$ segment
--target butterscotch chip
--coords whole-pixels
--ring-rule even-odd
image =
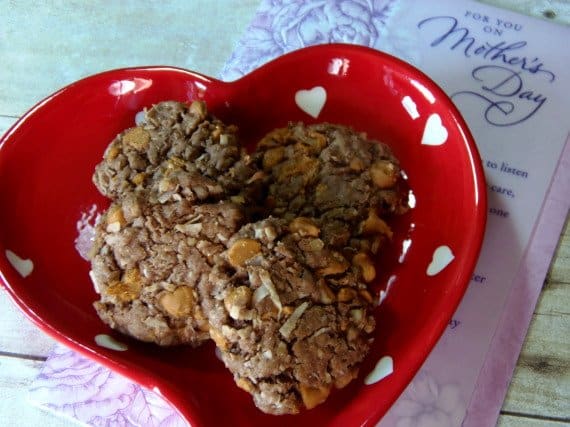
[[[307,409],[311,409],[317,406],[326,400],[330,393],[332,387],[313,387],[302,384],[298,387],[304,404]]]
[[[330,304],[334,302],[336,298],[336,296],[330,287],[323,281],[320,285],[320,301],[325,304]]]
[[[252,393],[250,392],[254,391],[254,387],[252,383],[248,380],[244,378],[237,378],[235,381],[237,386],[246,391]]]
[[[182,159],[180,157],[172,156],[166,162],[166,166],[167,170],[171,170],[180,169],[184,167],[186,162]]]
[[[374,265],[371,260],[369,256],[365,253],[360,253],[356,254],[353,258],[352,263],[360,269],[362,276],[363,280],[368,283],[375,279],[376,275],[376,271]]]
[[[125,283],[129,285],[136,286],[140,288],[141,284],[141,280],[142,280],[140,272],[137,268],[129,268],[124,274],[122,280]]]
[[[237,320],[249,317],[250,311],[249,309],[252,298],[252,290],[246,286],[241,286],[230,291],[228,295],[224,299],[224,305],[230,317]]]
[[[227,341],[219,330],[210,327],[209,329],[209,333],[210,337],[215,343],[218,348],[222,351],[224,351],[228,349],[229,345],[228,341]]]
[[[105,292],[109,296],[113,297],[122,302],[129,302],[139,297],[140,289],[140,284],[130,284],[128,283],[115,281],[115,282],[110,283]]]
[[[116,232],[120,230],[126,223],[126,221],[121,206],[117,205],[112,205],[108,211],[105,217],[106,227],[107,232]]]
[[[227,257],[229,262],[232,266],[237,267],[242,265],[249,259],[253,257],[260,252],[261,244],[257,240],[251,239],[239,239],[233,243],[233,245],[229,248]]]
[[[365,166],[364,162],[360,159],[356,158],[352,158],[354,159],[351,159],[349,165],[350,169],[356,171],[360,171],[364,170]]]
[[[111,145],[110,145],[105,154],[105,158],[110,161],[115,159],[120,153],[121,151],[118,144],[113,144]]]
[[[308,134],[308,138],[305,139],[304,142],[309,145],[314,153],[318,154],[326,147],[328,143],[327,138],[324,134],[317,131],[309,130]]]
[[[146,174],[142,172],[136,174],[132,177],[131,182],[136,186],[142,185],[144,183],[146,176]]]
[[[190,106],[189,109],[190,113],[191,113],[201,118],[205,118],[207,115],[207,108],[205,102],[201,101],[193,101]]]
[[[284,147],[277,147],[268,150],[264,153],[263,157],[263,161],[262,165],[264,170],[269,170],[281,161],[285,155],[285,151]]]
[[[367,218],[361,223],[360,228],[360,233],[367,235],[382,234],[392,238],[393,232],[384,220],[379,217],[375,211],[371,209],[368,214]]]
[[[178,318],[191,315],[196,307],[196,298],[192,289],[185,286],[178,287],[172,292],[167,291],[160,296],[158,301],[164,310],[174,318]]]
[[[349,302],[354,300],[357,296],[357,291],[354,289],[346,287],[342,287],[339,291],[337,295],[337,298],[339,302]]]
[[[397,181],[398,177],[398,170],[395,164],[387,160],[379,160],[374,163],[370,168],[370,172],[373,182],[381,189],[393,187]]]
[[[356,378],[358,374],[358,370],[357,369],[353,369],[351,370],[350,370],[344,374],[336,378],[334,384],[335,388],[340,389],[346,387],[350,382]]]
[[[138,151],[143,151],[147,149],[149,145],[150,141],[150,135],[147,131],[140,127],[136,127],[128,130],[123,137],[123,143],[128,145],[132,147]]]

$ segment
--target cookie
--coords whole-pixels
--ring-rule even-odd
[[[166,101],[157,104],[145,112],[144,120],[137,126],[120,133],[106,149],[102,162],[97,165],[93,178],[93,182],[102,194],[114,200],[118,200],[130,193],[138,193],[155,203],[177,202],[183,200],[187,202],[209,202],[223,199],[239,191],[242,185],[254,172],[249,167],[249,158],[237,142],[236,127],[226,125],[208,114],[205,103],[201,101],[194,101],[190,105],[173,101]]]
[[[196,346],[209,338],[209,324],[202,310],[198,286],[207,279],[218,254],[225,250],[224,242],[238,230],[243,219],[242,211],[237,205],[225,202],[192,206],[185,203],[151,204],[131,194],[119,202],[113,203],[96,227],[96,239],[91,254],[92,270],[90,274],[101,299],[93,304],[102,320],[116,330],[143,341],[156,343],[162,345],[188,344]]]
[[[325,123],[306,126],[300,122],[268,133],[259,143],[255,155],[259,168],[264,171],[267,190],[265,203],[268,213],[275,216],[287,218],[303,216],[343,222],[349,227],[348,233],[354,235],[358,234],[363,221],[370,217],[372,222],[387,215],[404,213],[407,208],[407,194],[398,161],[387,146],[347,127]]]
[[[357,376],[359,365],[368,351],[375,323],[372,316],[373,300],[362,278],[364,264],[361,260],[349,259],[340,252],[328,247],[320,237],[322,221],[306,218],[291,220],[269,218],[258,222],[247,224],[226,243],[227,249],[211,272],[209,280],[200,283],[204,311],[210,322],[210,334],[220,350],[222,360],[232,373],[238,386],[252,394],[256,406],[265,412],[273,414],[294,414],[305,408],[309,409],[323,402],[334,388],[342,388]]]

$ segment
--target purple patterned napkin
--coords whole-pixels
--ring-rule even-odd
[[[380,0],[316,1],[310,2],[299,0],[264,0],[261,4],[252,23],[248,27],[221,73],[222,80],[234,80],[255,69],[267,62],[287,52],[311,45],[338,42],[362,45],[379,49],[389,39],[393,41],[397,39],[396,35],[386,34],[386,24],[398,8],[398,0]]]
[[[570,112],[562,95],[570,90],[570,74],[561,54],[562,44],[552,42],[570,37],[568,29],[466,0],[442,0],[436,3],[417,0],[337,0],[333,1],[265,0],[221,73],[223,80],[236,79],[283,53],[314,44],[340,42],[359,44],[385,51],[412,63],[432,77],[456,102],[475,136],[484,161],[489,189],[489,218],[483,250],[469,289],[448,329],[416,377],[380,423],[381,427],[482,427],[495,425],[528,325],[570,203],[570,141],[567,122]],[[91,425],[144,426],[177,426],[186,424],[162,399],[73,352],[57,346],[31,390],[31,399],[41,406]],[[78,223],[80,231],[89,230],[88,216]],[[533,57],[542,62],[537,69],[528,65]],[[546,141],[550,144],[538,146],[535,141]]]
[[[102,366],[58,344],[51,354],[30,390],[31,401],[43,408],[91,426],[140,427],[187,427],[188,425],[169,404],[156,394],[132,382]]]

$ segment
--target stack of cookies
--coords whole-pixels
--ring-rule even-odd
[[[384,219],[407,210],[407,197],[397,160],[386,146],[344,126],[325,124],[306,126],[300,123],[270,132],[250,155],[239,144],[236,127],[226,125],[210,115],[201,100],[188,104],[166,101],[151,107],[140,124],[118,135],[108,147],[93,176],[96,187],[113,202],[96,227],[96,239],[91,252],[91,276],[100,298],[94,305],[101,319],[113,328],[138,339],[162,345],[188,344],[196,347],[211,337],[238,386],[252,394],[256,405],[265,413],[290,414],[322,404],[333,388],[343,388],[357,376],[359,365],[367,354],[375,325],[372,313],[376,302],[368,287],[376,276],[374,259],[393,233]]]

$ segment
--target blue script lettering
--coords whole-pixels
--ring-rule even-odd
[[[449,325],[450,329],[454,329],[460,325],[461,323],[462,322],[456,319],[451,319],[449,323]]]
[[[429,24],[444,26],[442,33],[431,42],[430,46],[434,47],[448,41],[450,50],[458,49],[464,53],[464,57],[481,56],[492,61],[500,61],[505,64],[519,67],[522,70],[532,74],[543,74],[548,77],[549,81],[554,81],[556,77],[553,72],[545,68],[539,57],[530,58],[523,56],[517,56],[514,52],[523,48],[527,45],[527,41],[520,41],[509,43],[503,41],[493,44],[486,42],[482,43],[472,36],[468,28],[458,26],[458,21],[455,17],[449,16],[434,16],[421,21],[416,25],[420,29]]]
[[[483,100],[486,106],[484,116],[487,122],[496,126],[509,126],[518,124],[526,120],[536,113],[544,104],[547,98],[541,94],[535,93],[531,90],[526,90],[521,75],[521,71],[514,71],[506,67],[494,65],[476,67],[472,72],[472,77],[477,81],[482,83],[480,88],[481,92],[469,91],[460,91],[451,95],[452,99],[461,96],[473,96]]]
[[[544,63],[536,56],[527,57],[521,54],[521,50],[527,46],[527,42],[523,40],[512,42],[501,41],[497,42],[480,42],[473,36],[468,28],[459,26],[456,18],[452,16],[435,16],[421,20],[416,26],[421,29],[429,26],[430,30],[435,30],[436,34],[430,43],[431,47],[443,46],[452,51],[460,52],[464,57],[469,58],[475,56],[486,60],[494,64],[480,66],[473,69],[471,76],[480,86],[475,90],[459,91],[451,95],[453,99],[462,96],[474,97],[483,101],[484,107],[483,116],[488,123],[495,126],[510,126],[522,123],[538,112],[546,102],[548,98],[544,95],[528,88],[528,79],[535,78],[541,78],[549,83],[555,82],[556,75],[545,67]]]

